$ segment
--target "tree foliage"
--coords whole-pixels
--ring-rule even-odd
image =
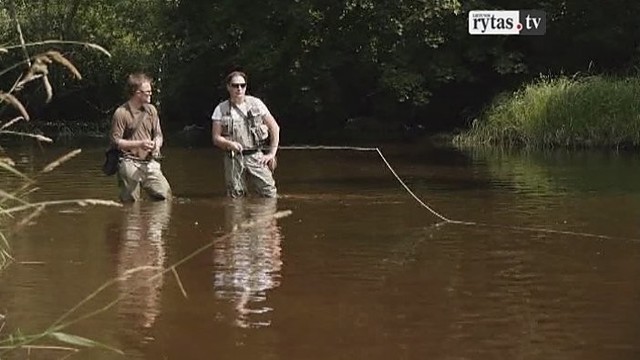
[[[68,89],[70,103],[81,99],[98,112],[75,108],[75,113],[90,117],[105,116],[122,100],[120,89],[126,72],[143,69],[155,77],[164,118],[175,124],[208,124],[208,118],[215,104],[227,95],[221,80],[235,66],[241,66],[250,76],[250,92],[265,99],[280,121],[290,129],[342,128],[353,119],[376,119],[389,124],[417,124],[432,128],[454,128],[471,118],[498,92],[515,87],[543,73],[548,75],[581,72],[627,73],[634,70],[638,57],[638,30],[634,23],[640,14],[640,3],[629,0],[609,4],[593,0],[522,0],[516,4],[506,0],[293,0],[267,0],[259,2],[244,0],[205,2],[170,0],[42,0],[22,3],[18,10],[26,35],[33,40],[48,38],[89,41],[103,44],[114,56],[109,62],[93,53],[74,51],[63,54],[84,66],[85,81]],[[539,9],[547,12],[547,34],[543,36],[470,36],[467,31],[467,12],[474,9]],[[15,32],[5,30],[0,36],[1,43],[15,42]],[[68,103],[61,97],[59,109],[69,109]],[[0,20],[0,29],[9,29],[11,24]],[[1,19],[7,19],[6,7],[0,14]],[[73,115],[63,111],[60,116],[67,119]],[[66,78],[62,76],[52,78],[62,83]]]

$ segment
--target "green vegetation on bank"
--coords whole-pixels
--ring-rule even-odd
[[[640,144],[640,78],[619,78],[603,76],[591,76],[582,78],[561,77],[557,78],[542,78],[535,82],[526,85],[515,93],[498,96],[485,113],[473,123],[471,129],[455,138],[454,142],[460,145],[496,145],[538,147],[636,147]]]

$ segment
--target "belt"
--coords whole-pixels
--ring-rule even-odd
[[[256,153],[262,150],[260,149],[246,149],[241,151],[241,155],[251,155]],[[229,156],[232,156],[233,154],[233,152],[229,152],[231,151],[227,152]]]
[[[159,161],[164,157],[160,154],[159,154],[155,156],[151,156],[151,154],[145,158],[144,159],[133,156],[129,154],[125,154],[121,156],[121,158],[126,159],[127,159],[139,162],[149,162],[155,160],[155,161]]]
[[[261,150],[259,149],[246,149],[241,151],[242,155],[251,155],[256,153]]]
[[[123,158],[121,159],[134,161],[138,162],[147,163],[154,159],[150,158],[148,159],[144,159],[138,158],[127,154],[121,157]]]

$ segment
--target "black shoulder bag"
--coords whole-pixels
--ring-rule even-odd
[[[111,147],[105,151],[105,160],[102,166],[102,170],[105,175],[110,176],[114,175],[118,171],[119,159],[121,152],[120,150],[114,147]]]

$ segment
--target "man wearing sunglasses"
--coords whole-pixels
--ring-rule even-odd
[[[164,200],[169,198],[171,192],[169,183],[162,172],[160,164],[157,160],[160,156],[160,150],[163,144],[163,136],[157,110],[151,103],[152,81],[145,73],[136,73],[128,76],[126,89],[130,99],[115,110],[113,117],[110,138],[113,147],[119,149],[121,153],[117,173],[120,190],[120,199],[124,202],[133,202],[139,200],[141,187],[153,200]]]
[[[277,197],[277,192],[273,175],[276,165],[276,154],[279,143],[279,126],[265,104],[258,98],[246,94],[247,78],[246,73],[235,71],[226,76],[226,87],[230,98],[217,105],[212,115],[212,138],[214,145],[226,151],[224,159],[225,179],[228,195],[235,198],[247,195],[247,188],[245,182],[245,176],[249,179],[258,194],[264,197]]]

